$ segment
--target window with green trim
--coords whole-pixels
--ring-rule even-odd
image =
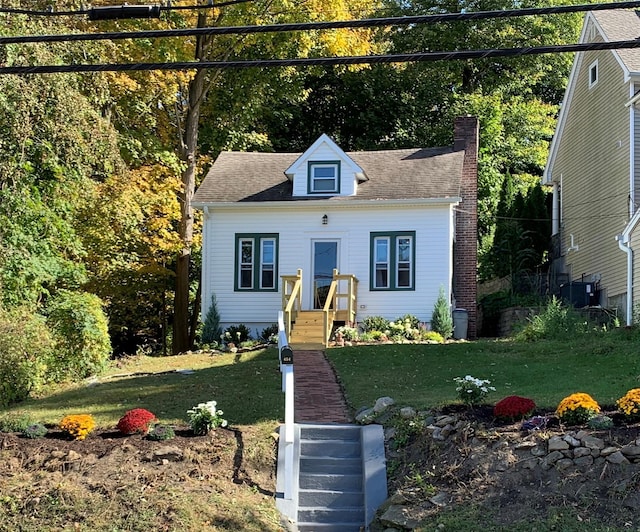
[[[340,161],[327,161],[325,162],[309,162],[308,165],[308,192],[314,194],[330,194],[339,192],[340,168]]]
[[[277,280],[278,234],[236,234],[235,238],[236,242],[235,271],[236,271],[234,287],[235,291],[277,291],[278,287]]]
[[[370,234],[371,242],[370,246],[371,252],[370,262],[371,266],[370,285],[371,290],[415,290],[415,230],[405,232],[376,232]]]

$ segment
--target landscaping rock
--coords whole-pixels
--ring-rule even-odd
[[[627,458],[619,451],[617,451],[613,453],[606,457],[607,462],[614,464],[628,464],[629,462]]]
[[[400,409],[400,417],[404,419],[411,419],[415,418],[417,414],[415,409],[411,407],[404,407]]]
[[[630,458],[634,458],[640,456],[640,447],[634,444],[630,444],[621,448],[620,451],[625,457]]]
[[[420,524],[420,520],[413,517],[413,513],[411,507],[396,505],[391,505],[384,513],[381,517],[380,520],[383,525],[389,527],[394,527],[402,529],[409,529],[409,530],[417,528]]]
[[[596,449],[600,450],[605,448],[605,444],[603,440],[599,438],[590,435],[586,435],[580,439],[583,446],[590,449]]]
[[[357,423],[364,424],[370,424],[373,420],[375,416],[375,412],[373,408],[367,408],[356,415],[355,420]]]
[[[376,400],[373,410],[376,413],[380,413],[386,410],[396,402],[390,397],[382,397]]]
[[[558,436],[554,436],[549,439],[548,444],[548,448],[549,452],[558,451],[569,449],[569,445],[562,437]]]

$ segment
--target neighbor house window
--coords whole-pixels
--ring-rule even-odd
[[[596,60],[590,65],[589,70],[589,88],[593,87],[598,81],[598,61]]]
[[[339,161],[332,161],[328,162],[309,162],[308,169],[309,173],[308,192],[315,194],[330,194],[339,192],[340,166]]]
[[[235,291],[277,291],[277,268],[278,234],[236,234],[236,269]]]
[[[415,290],[415,232],[381,232],[371,233],[371,290]]]

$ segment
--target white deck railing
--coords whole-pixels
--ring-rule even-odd
[[[280,370],[282,374],[282,389],[285,394],[285,423],[284,430],[285,452],[285,476],[284,499],[292,499],[294,487],[294,373],[293,364],[282,364],[282,351],[284,347],[289,348],[284,322],[284,314],[281,310],[278,315],[278,345],[280,366]]]

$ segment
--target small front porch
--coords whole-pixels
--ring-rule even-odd
[[[284,323],[287,336],[292,345],[302,344],[324,346],[328,345],[331,333],[335,322],[341,322],[352,325],[356,320],[358,279],[352,274],[340,274],[337,269],[333,269],[330,283],[315,284],[313,291],[313,305],[303,306],[303,271],[299,268],[296,275],[282,276],[282,308],[284,315]]]

